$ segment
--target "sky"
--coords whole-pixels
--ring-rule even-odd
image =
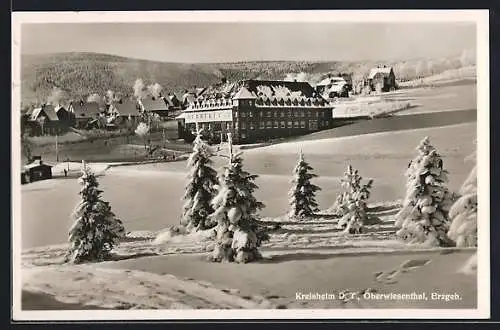
[[[420,57],[433,58],[460,54],[465,49],[474,49],[476,45],[476,32],[475,25],[470,23],[308,23],[188,23],[63,23],[23,24],[21,31],[21,54],[37,54],[63,52],[96,52],[157,61],[190,63],[283,60],[325,61],[396,60],[408,59]]]

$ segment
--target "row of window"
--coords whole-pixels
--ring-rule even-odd
[[[246,130],[247,128],[251,130],[258,129],[266,129],[279,128],[283,129],[288,128],[300,128],[305,129],[307,124],[308,130],[316,130],[320,127],[326,127],[329,123],[326,121],[309,120],[311,121],[263,121],[256,123],[251,122],[247,124],[245,123],[241,123],[240,128],[242,130]]]
[[[328,121],[319,121],[315,120],[303,121],[305,120],[299,121],[295,120],[295,121],[289,120],[291,121],[267,121],[253,122],[247,123],[243,122],[239,125],[241,130],[251,129],[249,130],[262,129],[266,129],[279,128],[283,129],[290,128],[301,128],[303,129],[307,127],[311,130],[317,130],[319,126],[319,128],[328,126]],[[218,129],[222,129],[222,123],[214,124],[218,127],[215,127],[213,123],[200,123],[200,128],[207,130]],[[226,131],[232,129],[232,122],[225,122]]]
[[[321,118],[325,117],[326,113],[322,111],[303,111],[295,112],[289,109],[288,112],[282,111],[259,111],[259,117],[264,117],[271,118],[269,117],[279,118],[277,117],[284,118],[286,114],[289,117],[312,117],[313,115],[318,118],[321,117]],[[251,118],[254,116],[253,112],[236,112],[235,117],[239,117],[244,118],[248,117]]]

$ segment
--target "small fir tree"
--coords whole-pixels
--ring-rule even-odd
[[[316,192],[320,190],[319,187],[311,183],[311,180],[318,175],[309,172],[314,169],[305,161],[302,151],[301,150],[298,162],[294,169],[294,177],[292,181],[293,186],[289,193],[289,203],[291,208],[289,213],[290,217],[295,218],[302,219],[313,214],[318,211],[318,205],[315,198],[316,196]]]
[[[422,140],[417,148],[419,155],[411,161],[405,174],[408,178],[407,185],[407,192],[404,200],[402,209],[396,214],[395,221],[396,227],[400,228],[397,232],[397,236],[411,243],[424,243],[429,246],[447,246],[452,244],[446,234],[449,228],[448,213],[452,203],[452,195],[446,187],[448,173],[443,167],[443,162],[441,157],[435,148],[431,145],[428,136]]]
[[[188,169],[189,167],[188,182],[183,198],[184,202],[182,218],[181,223],[189,229],[195,228],[198,229],[207,229],[213,227],[214,224],[209,221],[208,217],[213,211],[211,203],[217,192],[217,183],[218,185],[217,172],[211,167],[212,161],[210,158],[213,154],[209,145],[201,139],[201,134],[198,134],[194,142],[193,151],[188,160]]]
[[[211,260],[218,262],[229,262],[233,261],[244,263],[261,258],[258,248],[263,240],[268,239],[268,235],[258,221],[257,216],[258,211],[264,207],[264,204],[260,202],[254,197],[253,193],[258,187],[253,181],[259,176],[251,174],[243,170],[243,160],[240,153],[233,156],[231,142],[229,137],[230,160],[229,165],[225,167],[219,179],[220,186],[217,194],[213,200],[213,204],[214,211],[209,217],[217,222],[216,232],[217,234],[216,243]]]
[[[460,247],[470,247],[477,246],[477,166],[476,164],[463,184],[459,192],[460,197],[456,201],[451,208],[449,212],[449,217],[451,220],[451,224],[447,235]]]
[[[67,254],[67,261],[74,263],[90,262],[106,260],[109,256],[112,249],[118,243],[119,239],[125,237],[125,230],[121,220],[115,217],[108,202],[103,201],[100,196],[102,191],[98,189],[99,184],[94,174],[86,164],[82,161],[82,175],[79,179],[79,182],[82,186],[80,193],[82,199],[75,209],[72,215],[74,222],[70,230],[69,235],[70,248]]]
[[[335,204],[335,214],[342,216],[337,225],[339,228],[343,229],[348,233],[361,233],[363,227],[367,222],[368,218],[366,201],[368,200],[373,183],[372,178],[365,184],[361,184],[363,178],[359,174],[358,170],[354,170],[352,166],[348,165],[347,171],[344,173],[344,177],[340,182],[346,191],[339,195]]]

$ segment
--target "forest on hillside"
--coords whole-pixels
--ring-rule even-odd
[[[49,101],[55,88],[64,92],[65,98],[74,99],[85,99],[92,94],[104,95],[112,91],[115,95],[128,96],[134,94],[134,83],[141,78],[145,84],[160,84],[164,93],[182,93],[183,90],[218,83],[223,76],[229,81],[245,79],[267,79],[308,81],[313,85],[330,73],[352,73],[355,80],[364,78],[372,67],[379,65],[393,66],[398,80],[407,80],[440,73],[446,70],[475,64],[475,53],[466,49],[462,54],[438,59],[419,59],[403,61],[381,62],[370,61],[356,62],[267,61],[261,62],[213,63],[190,64],[149,61],[95,53],[63,53],[43,55],[21,55],[21,107],[26,108]]]

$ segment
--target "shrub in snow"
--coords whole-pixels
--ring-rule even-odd
[[[146,138],[148,134],[150,129],[148,125],[146,123],[142,122],[140,122],[136,128],[135,130],[135,134],[142,138],[144,143],[144,148],[147,149],[147,138]]]
[[[447,176],[447,172],[443,167],[443,162],[441,157],[435,148],[431,145],[428,136],[422,140],[417,148],[419,155],[411,161],[406,172],[407,180],[407,191],[402,208],[395,217],[395,223],[396,227],[401,228],[397,232],[397,236],[411,243],[423,243],[429,246],[448,246],[453,244],[447,236],[449,225],[448,213],[452,203],[453,197],[446,186],[448,180]]]
[[[121,220],[117,219],[111,209],[109,203],[102,200],[100,196],[102,191],[98,189],[98,183],[90,168],[83,163],[82,170],[82,175],[79,179],[79,182],[82,186],[80,193],[82,199],[75,209],[72,215],[74,222],[70,230],[69,235],[70,248],[66,257],[67,261],[75,263],[98,261],[106,260],[114,246],[120,239],[125,237],[125,230]]]
[[[220,184],[218,193],[213,200],[212,204],[214,211],[209,217],[217,222],[216,231],[217,235],[216,242],[211,260],[218,262],[224,261],[225,262],[235,261],[240,262],[248,262],[260,258],[260,254],[258,248],[263,241],[269,238],[263,226],[260,225],[257,219],[257,212],[264,207],[264,204],[256,200],[253,194],[254,190],[258,188],[254,181],[258,177],[243,170],[241,153],[230,156],[230,164],[223,171],[219,179]]]
[[[204,230],[212,227],[215,225],[209,222],[208,216],[213,212],[211,202],[217,191],[216,187],[218,183],[217,176],[217,172],[210,166],[212,162],[210,158],[212,155],[212,151],[207,143],[201,139],[201,134],[198,134],[194,142],[193,151],[188,160],[187,165],[189,169],[188,180],[183,198],[184,202],[181,224],[190,229],[194,228]]]
[[[290,217],[302,219],[313,214],[314,212],[318,211],[318,205],[315,199],[316,192],[320,190],[319,187],[311,183],[311,179],[312,179],[318,176],[309,172],[313,170],[313,169],[304,159],[303,153],[301,151],[298,162],[294,169],[294,177],[292,181],[293,186],[289,193],[289,203],[291,208],[289,213]]]
[[[341,181],[342,186],[347,190],[340,195],[339,195],[333,207],[333,212],[341,217],[337,225],[339,229],[343,229],[348,233],[361,233],[363,226],[368,222],[368,216],[366,210],[367,207],[366,202],[370,195],[370,191],[374,180],[370,180],[365,184],[361,184],[363,178],[359,175],[358,171],[353,169],[351,165],[348,165],[347,171],[344,173],[344,177]]]
[[[447,235],[455,242],[457,246],[462,247],[477,246],[477,164],[472,170],[468,177],[463,184],[459,192],[460,196],[452,206],[449,212],[449,217],[451,220],[451,224]]]

